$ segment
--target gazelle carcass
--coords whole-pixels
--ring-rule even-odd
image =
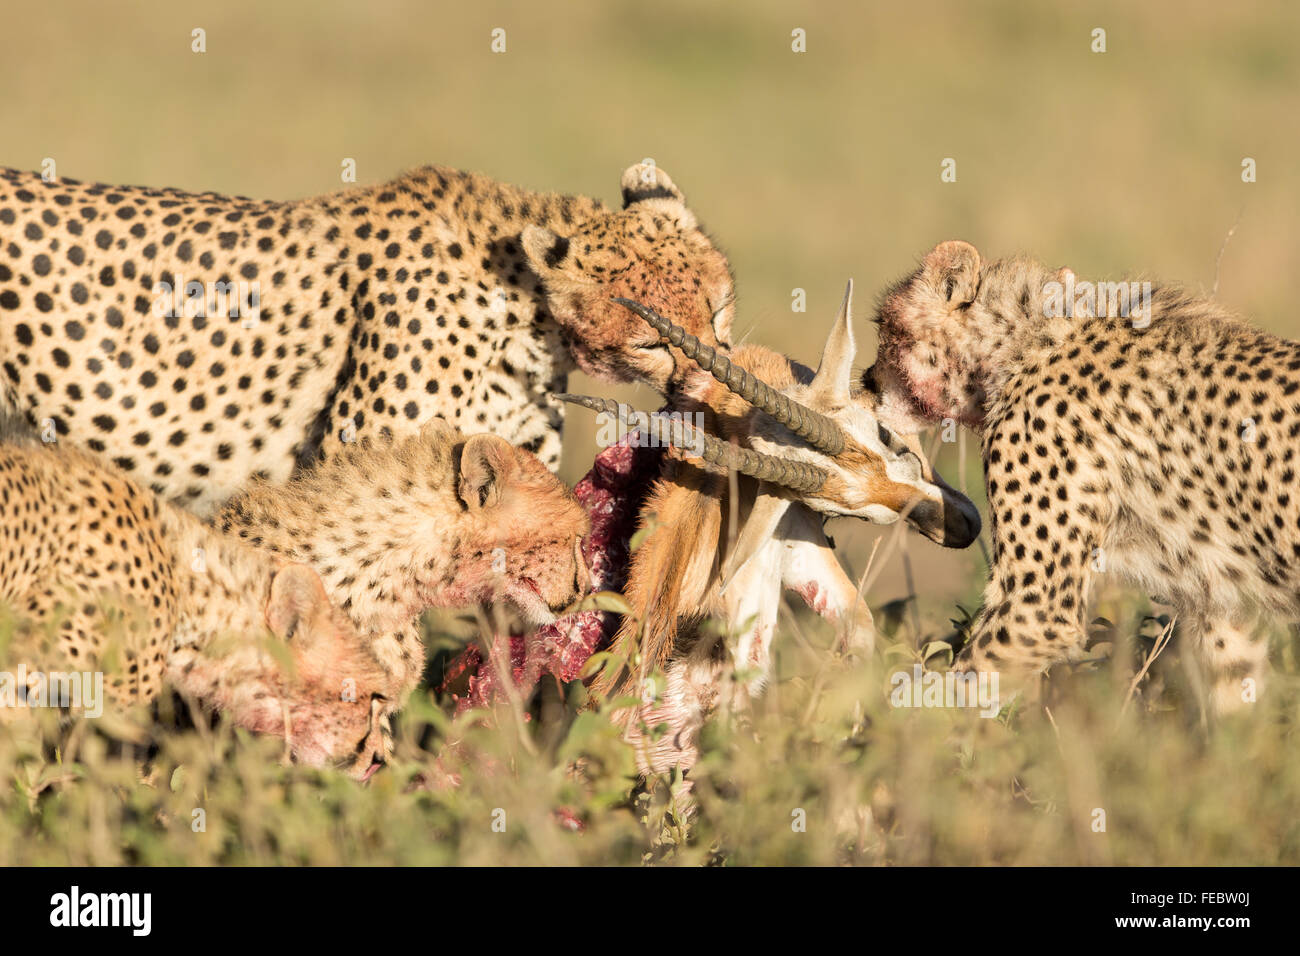
[[[966,547],[978,536],[981,521],[974,505],[934,475],[914,441],[906,443],[879,424],[869,408],[853,400],[851,367],[855,356],[850,283],[816,372],[767,348],[746,344],[724,357],[641,304],[617,299],[656,328],[665,340],[697,365],[668,414],[646,415],[604,399],[569,395],[556,396],[637,425],[657,442],[673,449],[639,513],[642,527],[653,530],[633,554],[624,593],[632,612],[624,617],[611,649],[611,658],[590,688],[595,697],[637,696],[641,705],[622,714],[642,772],[660,772],[693,764],[698,731],[709,712],[720,703],[738,704],[760,692],[767,678],[782,588],[796,592],[814,611],[838,623],[850,647],[869,652],[876,637],[870,611],[835,556],[823,528],[824,516],[853,516],[888,524],[902,517],[928,537],[948,547]],[[651,674],[663,667],[666,683],[652,692]],[[699,624],[706,620],[720,622],[725,639]],[[646,731],[667,724],[667,732],[650,735]],[[736,474],[734,503],[729,471]],[[729,674],[749,675],[733,684]],[[693,413],[703,429],[686,421]]]

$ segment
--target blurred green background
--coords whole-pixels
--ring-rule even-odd
[[[290,198],[339,189],[342,158],[355,158],[360,182],[379,182],[426,161],[476,169],[530,188],[590,194],[616,203],[621,169],[648,156],[670,172],[733,263],[738,283],[738,332],[813,364],[846,279],[857,281],[861,364],[875,355],[874,329],[867,321],[875,294],[940,239],[966,238],[992,257],[1022,250],[1095,279],[1139,272],[1210,289],[1224,235],[1241,218],[1221,261],[1219,297],[1270,329],[1299,334],[1289,282],[1300,264],[1300,174],[1299,7],[1286,3],[1075,3],[1062,10],[1032,3],[688,3],[443,4],[401,0],[213,4],[150,0],[123,5],[87,0],[8,6],[0,39],[0,70],[7,93],[0,109],[0,163],[30,169],[52,156],[62,176]],[[946,597],[978,578],[975,553],[952,556],[922,541],[914,557]],[[565,478],[577,480],[594,451],[582,415],[566,440]],[[868,548],[876,529],[839,523],[833,528],[850,564]],[[904,586],[892,564],[877,581],[884,597]],[[961,468],[951,447],[938,460],[949,480]],[[1241,182],[1242,158],[1257,160],[1258,182]],[[807,314],[790,311],[795,287],[807,290]],[[940,182],[940,163],[956,160],[957,182]],[[206,30],[206,53],[191,52],[192,29]],[[492,30],[505,29],[506,53],[491,52]],[[1106,53],[1091,52],[1095,28],[1106,30]],[[806,53],[792,52],[794,29],[806,31]],[[973,444],[966,479],[979,486]]]

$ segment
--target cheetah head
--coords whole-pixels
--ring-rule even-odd
[[[496,436],[484,434],[469,437],[460,448],[457,494],[466,512],[459,545],[463,554],[483,556],[481,561],[463,560],[458,589],[486,604],[504,601],[534,627],[548,624],[590,585],[581,543],[589,530],[588,515],[561,481],[534,455]]]
[[[371,653],[369,644],[341,611],[331,605],[318,574],[305,564],[288,564],[273,577],[265,616],[269,628],[288,648],[289,665],[273,677],[270,698],[281,706],[261,707],[258,730],[286,735],[294,761],[311,766],[336,766],[363,780],[386,761],[389,701],[397,698],[392,678]]]
[[[890,427],[909,435],[926,424],[950,418],[977,431],[984,419],[986,396],[984,384],[990,372],[983,343],[1007,329],[1006,313],[989,305],[981,295],[983,264],[979,252],[969,243],[954,240],[941,243],[926,255],[916,271],[886,291],[878,308],[879,350],[877,361],[863,376],[863,387],[879,399],[877,413]]]
[[[627,168],[622,177],[623,209],[594,217],[566,236],[540,226],[528,226],[521,239],[528,261],[541,280],[548,302],[548,309],[567,334],[578,366],[585,372],[607,382],[641,382],[664,392],[677,390],[689,366],[680,354],[645,324],[610,300],[618,296],[636,299],[665,314],[673,314],[688,331],[707,344],[728,344],[733,316],[733,281],[727,260],[698,225],[681,192],[664,171],[646,163]]]

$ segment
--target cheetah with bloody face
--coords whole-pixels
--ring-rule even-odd
[[[677,353],[609,298],[627,294],[676,316],[706,342],[726,342],[732,318],[732,281],[726,260],[705,235],[669,176],[649,164],[624,172],[621,211],[590,198],[531,192],[471,173],[427,166],[388,183],[299,201],[273,202],[173,190],[42,181],[36,174],[0,169],[0,374],[4,406],[47,432],[104,456],[141,484],[199,514],[209,514],[255,474],[283,481],[298,464],[330,456],[366,434],[408,434],[436,414],[469,431],[489,431],[538,454],[551,469],[559,462],[562,413],[547,397],[577,365],[608,380],[640,380],[664,389],[677,382]]]
[[[590,583],[581,544],[590,527],[587,515],[566,487],[532,454],[491,435],[462,436],[441,419],[433,419],[412,436],[364,439],[326,462],[311,467],[284,485],[257,480],[224,507],[215,520],[221,529],[258,548],[313,566],[320,574],[332,599],[349,617],[393,679],[396,689],[383,715],[401,706],[422,675],[425,659],[418,618],[425,609],[504,603],[532,627],[547,625],[580,594],[585,594]]]
[[[386,758],[388,719],[415,686],[425,663],[417,616],[428,607],[506,604],[532,626],[547,624],[589,586],[581,546],[588,517],[562,483],[533,455],[491,435],[462,436],[439,418],[404,439],[367,438],[282,485],[256,481],[221,511],[217,529],[146,492],[112,468],[76,449],[55,450],[35,442],[0,445],[0,508],[7,551],[0,555],[0,596],[37,622],[60,621],[52,642],[40,642],[37,629],[15,652],[49,671],[103,662],[106,642],[102,606],[143,607],[147,620],[127,635],[122,672],[109,685],[119,703],[149,702],[164,681],[257,732],[282,733],[287,719],[295,755],[314,763],[347,758],[361,776]],[[252,636],[269,627],[293,652],[295,684],[277,672]],[[212,651],[227,633],[237,639],[227,654]]]
[[[1261,613],[1293,621],[1300,616],[1300,497],[1295,490],[1300,451],[1300,345],[1245,325],[1211,300],[1171,287],[1081,282],[1069,269],[1054,271],[1023,257],[986,263],[969,243],[944,242],[927,255],[918,270],[886,293],[879,311],[880,354],[863,381],[881,400],[877,412],[890,427],[904,431],[949,418],[981,433],[993,540],[993,572],[970,640],[957,661],[964,668],[1036,671],[1079,655],[1084,648],[1088,587],[1100,570],[1119,572],[1178,608],[1178,626],[1203,665],[1213,711],[1233,710],[1259,692],[1267,649],[1254,624]]]
[[[10,681],[30,678],[0,710],[2,721],[25,715],[43,675],[103,673],[105,696],[120,706],[151,703],[166,684],[248,730],[282,736],[295,760],[312,765],[336,764],[364,777],[384,748],[380,705],[395,695],[394,681],[344,614],[330,604],[316,572],[218,533],[185,511],[164,502],[90,456],[77,450],[8,442],[0,445],[0,508],[0,598],[19,619],[1,664]]]

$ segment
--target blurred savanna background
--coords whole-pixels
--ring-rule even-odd
[[[967,238],[989,257],[1024,251],[1093,279],[1157,275],[1209,292],[1268,330],[1300,337],[1291,284],[1300,266],[1300,7],[1286,2],[939,3],[615,2],[438,4],[413,1],[50,3],[9,5],[0,21],[0,164],[35,170],[52,157],[61,176],[291,199],[341,188],[341,162],[354,158],[359,183],[377,183],[424,162],[472,168],[533,189],[589,194],[616,204],[621,170],[648,157],[669,172],[732,263],[738,286],[737,334],[814,364],[847,279],[856,280],[860,365],[874,359],[873,297],[941,239]],[[453,723],[423,694],[400,731],[405,758],[362,790],[343,778],[278,767],[271,743],[186,734],[165,740],[146,766],[90,733],[76,755],[51,758],[16,744],[0,751],[7,780],[0,857],[5,862],[456,862],[1271,863],[1300,861],[1294,638],[1279,626],[1274,655],[1283,673],[1254,725],[1206,730],[1173,647],[1135,680],[1167,619],[1141,595],[1108,583],[1097,596],[1099,663],[1072,676],[1051,715],[1011,714],[989,721],[949,712],[890,710],[883,691],[887,669],[916,659],[976,607],[986,568],[979,549],[948,553],[924,540],[839,520],[829,527],[852,575],[868,574],[868,598],[894,644],[881,661],[837,663],[818,624],[792,613],[779,646],[782,676],[746,721],[719,720],[700,774],[701,813],[691,834],[663,816],[666,786],[629,799],[626,757],[597,713],[573,718],[572,695],[556,704],[566,717],[527,725]],[[458,791],[407,790],[449,736],[498,772],[468,775]],[[936,445],[939,471],[982,501],[977,441]],[[563,475],[579,479],[594,454],[590,416],[571,412]],[[571,386],[649,404],[649,394],[604,388],[576,377]],[[578,834],[555,822],[559,806],[585,824]],[[503,835],[489,825],[498,807],[514,822]],[[577,758],[589,769],[583,784],[563,771]],[[195,807],[208,807],[206,833],[188,822]],[[206,53],[191,51],[193,29],[205,30]],[[505,53],[491,51],[495,28],[505,30]],[[941,181],[941,164],[952,159],[957,181]],[[807,312],[791,311],[797,289],[805,290]],[[806,830],[791,829],[794,809],[806,811]]]

